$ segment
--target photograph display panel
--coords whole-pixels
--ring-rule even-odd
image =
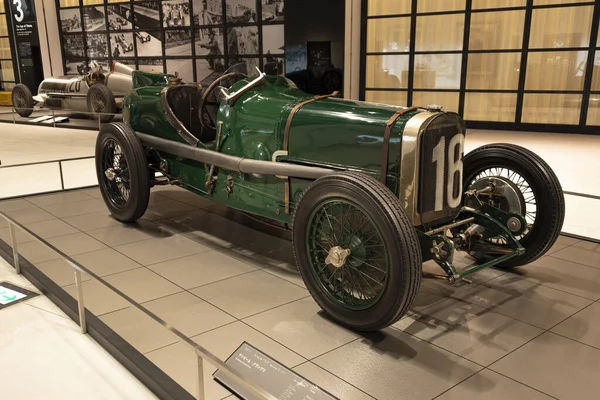
[[[164,73],[163,59],[139,59],[138,62],[138,69],[142,71],[149,72],[160,73]]]
[[[65,65],[65,70],[73,71],[72,59],[88,67],[93,60],[107,61],[109,65],[114,61],[126,62],[138,69],[162,69],[167,73],[172,66],[187,81],[199,81],[218,71],[223,71],[235,64],[242,63],[254,74],[256,66],[263,69],[266,64],[279,73],[285,64],[284,29],[284,0],[278,0],[112,0],[96,0],[79,3],[79,7],[69,3],[70,8],[57,1],[62,32],[61,37],[64,59],[69,61],[69,68]],[[161,59],[155,62],[148,62],[153,58]],[[190,61],[184,64],[183,59]]]

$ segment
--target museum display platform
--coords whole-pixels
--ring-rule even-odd
[[[123,225],[110,217],[97,187],[0,202],[0,210],[79,262],[223,360],[228,357],[245,341],[341,399],[395,399],[407,396],[414,399],[462,399],[486,394],[511,398],[562,398],[592,398],[600,388],[600,383],[595,378],[600,357],[600,326],[596,317],[600,311],[600,245],[562,236],[544,258],[511,272],[491,268],[473,276],[473,283],[454,287],[438,280],[424,280],[416,304],[408,315],[393,326],[375,334],[359,335],[330,322],[311,298],[294,266],[290,241],[265,233],[245,217],[176,187],[154,187],[150,207],[143,219],[133,225]],[[196,354],[176,337],[104,287],[83,275],[87,309],[193,397],[196,392]],[[22,234],[17,234],[19,253],[60,288],[76,298],[73,270],[53,252]],[[226,398],[232,394],[211,378],[215,369],[206,364],[204,374],[208,400]],[[10,244],[6,223],[0,229],[0,238]]]

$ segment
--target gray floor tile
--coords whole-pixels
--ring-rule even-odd
[[[116,246],[154,238],[162,238],[171,236],[174,234],[158,225],[146,220],[139,220],[138,222],[131,224],[121,224],[87,231],[86,233],[109,246]]]
[[[552,329],[551,331],[559,334],[584,343],[600,349],[600,303],[597,302],[592,304],[588,307],[571,317]]]
[[[239,321],[199,335],[192,338],[195,342],[207,349],[224,362],[244,342],[248,343],[289,368],[292,368],[308,360],[278,343],[272,339]]]
[[[546,256],[547,255],[553,254],[561,250],[576,244],[580,242],[580,240],[578,239],[560,235],[554,245],[546,252]]]
[[[150,265],[149,268],[164,277],[185,289],[191,289],[225,279],[256,270],[257,269],[234,258],[214,250],[209,250],[201,253],[164,262]]]
[[[156,299],[183,291],[182,289],[146,268],[142,268],[135,269],[107,276],[105,280],[139,303],[141,303]]]
[[[105,204],[102,200],[96,199],[91,199],[87,200],[79,201],[65,204],[56,204],[41,207],[57,217],[62,218],[93,213],[108,210]]]
[[[24,199],[15,199],[11,200],[6,200],[0,201],[0,211],[7,213],[7,212],[14,211],[22,210],[31,208],[35,208],[34,204]]]
[[[78,231],[77,229],[63,221],[59,219],[52,219],[50,220],[27,224],[27,228],[37,235],[45,239],[77,233]]]
[[[234,322],[236,319],[193,295],[187,292],[181,292],[176,294],[164,297],[144,303],[143,306],[164,320],[170,325],[183,333],[189,337],[194,336],[212,329]]]
[[[185,203],[170,199],[166,198],[164,200],[160,200],[149,204],[148,208],[143,218],[148,220],[155,221],[161,220],[168,217],[168,216],[190,211],[195,210],[195,207]]]
[[[600,391],[600,382],[598,378],[600,369],[600,350],[584,345],[563,337],[547,332],[488,368],[562,400],[576,400],[597,398]]]
[[[551,400],[552,398],[542,393],[487,369],[480,372],[461,383],[447,392],[436,398],[436,400],[461,400],[468,399],[489,400],[523,399],[532,400]]]
[[[73,256],[73,259],[81,264],[92,272],[102,277],[109,275],[126,271],[142,267],[142,266],[118,252],[110,248],[98,250]]]
[[[525,277],[532,279],[546,286],[550,287],[593,300],[600,300],[600,269],[590,267],[560,259],[550,256],[546,256],[526,266],[519,268],[519,272]]]
[[[84,281],[83,284],[84,306],[97,316],[100,316],[104,314],[128,307],[130,304],[120,296],[97,281],[93,280]],[[75,284],[63,287],[66,292],[70,294],[73,298],[77,299],[77,288]]]
[[[529,341],[543,332],[543,330],[475,305],[451,299],[447,299],[431,307],[424,310],[418,318],[412,316],[403,319],[394,325],[398,329],[427,341],[484,366],[495,361]]]
[[[154,238],[123,245],[115,246],[115,249],[143,265],[149,265],[171,260],[207,251],[209,248],[192,240],[180,235],[175,235],[165,238]]]
[[[87,214],[70,217],[62,218],[65,222],[69,224],[82,231],[88,231],[105,227],[121,225],[122,223],[113,218],[108,210],[101,211]]]
[[[80,232],[72,234],[47,239],[47,241],[61,251],[70,256],[94,251],[107,248],[107,246],[84,233]]]
[[[44,221],[51,220],[56,218],[55,216],[40,208],[34,206],[33,208],[22,209],[10,211],[6,211],[5,214],[6,214],[21,224],[26,226],[29,224]]]
[[[276,276],[301,287],[306,288],[305,284],[300,273],[295,265],[293,265],[286,263],[275,266],[269,267],[262,270],[266,272]]]
[[[321,309],[312,298],[306,298],[253,316],[244,320],[249,325],[306,358],[311,359],[357,339],[359,335],[332,322],[321,315]]]
[[[600,245],[592,246],[587,243],[588,245],[587,248],[580,246],[575,245],[564,249],[557,252],[552,255],[553,257],[574,262],[583,264],[591,267],[600,269]]]
[[[30,235],[20,228],[15,226],[14,230],[17,242],[17,245],[23,243],[30,242],[34,240],[31,235]],[[10,235],[10,231],[8,227],[4,228],[0,228],[0,239],[2,240],[10,246],[12,246],[11,241]]]
[[[198,376],[198,362],[193,348],[185,343],[179,342],[145,354],[148,359],[166,373],[193,396],[197,396]],[[221,399],[232,394],[226,389],[214,380],[212,375],[217,369],[207,362],[204,362],[204,368],[203,373],[205,389],[205,399]]]
[[[549,329],[558,323],[590,304],[593,301],[542,285],[537,280],[527,279],[518,275],[509,273],[454,296],[465,301],[496,311],[500,313],[545,329]]]
[[[347,400],[374,400],[373,398],[318,366],[309,361],[294,368],[293,370],[304,378],[340,399]]]
[[[58,204],[64,204],[81,201],[90,200],[92,197],[81,191],[71,191],[67,192],[61,192],[52,194],[48,194],[39,196],[32,196],[27,198],[28,201],[40,207],[48,206]]]
[[[179,341],[178,337],[154,320],[138,309],[132,306],[125,309],[109,313],[102,316],[99,318],[120,336],[139,351],[145,353],[175,343]]]
[[[38,269],[58,285],[61,286],[67,286],[75,283],[75,273],[73,268],[63,259],[55,260],[37,263],[35,265]],[[86,274],[82,274],[82,280],[85,281],[91,278]]]
[[[600,253],[600,243],[593,242],[589,241],[578,241],[573,247],[582,249],[590,251],[597,253]]]
[[[102,195],[98,186],[92,188],[77,190],[80,192],[87,195],[97,199],[102,199]]]
[[[191,292],[239,319],[300,299],[309,295],[308,291],[270,274],[260,271],[255,271],[194,289]]]
[[[47,261],[59,259],[62,257],[54,251],[49,249],[46,245],[36,241],[32,241],[18,245],[18,252],[26,259],[33,264],[38,264],[36,263]]]
[[[456,284],[449,284],[446,280],[425,278],[422,281],[422,286],[436,291],[446,296],[450,296],[456,294],[502,275],[506,272],[504,271],[492,268],[487,268],[467,277],[473,283],[468,283],[464,281],[457,282]],[[443,270],[433,261],[430,261],[423,264],[423,271],[427,273],[444,274]],[[459,270],[463,270],[467,265],[458,260],[456,262],[456,266]]]
[[[477,372],[481,367],[467,360],[393,328],[388,328],[370,336],[372,339],[360,339],[312,360],[316,364],[377,399],[383,400],[412,399],[410,400],[431,399]]]

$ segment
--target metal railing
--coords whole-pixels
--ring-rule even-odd
[[[87,325],[85,313],[84,291],[81,276],[82,272],[94,279],[115,293],[175,335],[184,343],[193,348],[197,357],[197,400],[205,400],[204,369],[204,360],[208,361],[246,390],[258,400],[277,400],[277,398],[258,385],[247,381],[243,376],[209,351],[195,342],[178,330],[93,272],[86,268],[15,220],[11,217],[0,211],[0,216],[8,222],[15,272],[21,275],[21,264],[18,249],[15,227],[19,228],[34,239],[56,253],[73,268],[77,292],[77,298],[80,330],[82,334],[87,334]]]
[[[96,121],[97,125],[95,128],[100,129],[102,124],[107,122],[102,122],[102,117],[107,116],[112,116],[114,120],[120,120],[123,114],[115,113],[99,113],[82,110],[61,109],[47,108],[19,108],[23,110],[31,110],[32,112],[40,115],[26,117],[22,117],[19,115],[14,107],[0,107],[0,115],[4,115],[11,114],[13,124],[34,124],[34,119],[43,117],[43,114],[50,115],[52,116],[47,120],[52,120],[51,124],[41,121],[35,125],[38,126],[45,126],[60,127],[60,122],[56,123],[55,119],[60,117],[77,118],[77,116],[86,116],[88,121]],[[77,126],[76,129],[89,129],[93,126]],[[5,120],[0,122],[9,122]]]

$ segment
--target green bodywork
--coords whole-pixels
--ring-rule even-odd
[[[364,172],[374,177],[380,175],[382,145],[386,122],[397,111],[396,107],[335,98],[328,98],[305,105],[294,117],[290,132],[289,155],[277,158],[281,161],[332,168],[351,169]],[[289,80],[283,77],[266,76],[264,84],[244,94],[231,108],[222,101],[218,112],[217,121],[222,121],[222,140],[219,151],[224,154],[253,159],[269,161],[275,151],[282,149],[286,121],[292,109],[296,104],[313,97],[301,91]],[[159,154],[169,165],[169,175],[185,188],[210,198],[227,206],[284,222],[289,222],[292,214],[294,203],[311,181],[291,179],[290,214],[284,212],[284,180],[273,176],[257,176],[236,173],[216,168],[215,175],[218,179],[214,193],[209,195],[205,184],[210,166],[195,161],[178,159],[168,154]],[[174,127],[165,119],[159,95],[165,86],[140,87],[127,96],[123,113],[124,121],[137,131],[173,141],[186,143]],[[387,185],[392,191],[397,192],[403,126],[416,112],[410,112],[400,118],[395,125],[390,141]],[[216,151],[216,141],[208,143],[198,143],[198,147]],[[233,177],[233,190],[230,194],[225,188],[229,176]],[[243,80],[235,84],[230,90],[235,91],[249,81]]]

